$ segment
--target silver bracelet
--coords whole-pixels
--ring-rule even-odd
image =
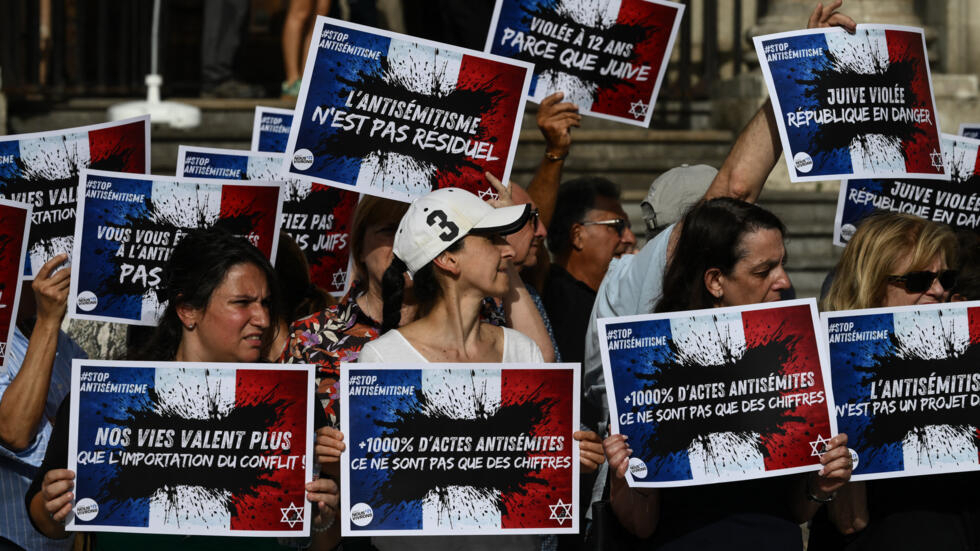
[[[821,504],[832,502],[835,499],[837,491],[833,492],[826,498],[820,498],[815,495],[811,488],[810,483],[810,479],[808,476],[806,484],[806,488],[807,498],[811,501]]]

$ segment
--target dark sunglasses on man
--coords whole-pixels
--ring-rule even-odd
[[[919,271],[909,272],[903,275],[892,275],[888,276],[888,282],[903,286],[909,293],[922,293],[926,291],[931,287],[933,282],[938,278],[941,286],[947,291],[952,289],[955,283],[958,274],[956,270],[945,270],[940,272],[926,271]]]
[[[603,225],[612,227],[621,238],[623,235],[625,230],[628,226],[628,221],[622,218],[618,218],[614,219],[595,221],[591,221],[581,222],[582,225]]]

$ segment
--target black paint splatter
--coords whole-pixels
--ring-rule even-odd
[[[921,102],[910,86],[921,69],[919,61],[909,58],[891,61],[877,58],[873,51],[862,51],[848,57],[857,61],[848,61],[827,50],[825,50],[826,63],[821,68],[814,70],[812,79],[795,81],[806,88],[804,95],[814,100],[817,105],[812,110],[835,109],[851,106],[869,108],[869,117],[873,112],[873,107],[886,108],[890,111],[892,107],[908,108],[918,106]],[[907,161],[906,149],[901,147],[902,143],[914,140],[917,135],[925,135],[924,131],[906,121],[895,121],[889,116],[887,120],[869,120],[858,123],[842,121],[821,124],[811,138],[810,151],[831,152],[849,148],[855,140],[868,152],[873,153],[882,148],[880,144],[867,140],[869,135],[883,136],[887,150],[879,153],[890,156],[893,149],[898,148]],[[856,103],[843,106],[830,104],[828,97],[831,89],[854,89],[871,87],[893,89],[897,87],[904,89],[903,103],[872,103],[866,91],[864,103]]]
[[[768,399],[793,392],[793,390],[761,392],[745,396],[729,396],[729,387],[732,381],[768,377],[773,374],[779,375],[785,364],[793,358],[800,337],[783,334],[781,324],[767,343],[747,349],[741,356],[727,349],[720,363],[707,352],[684,353],[672,339],[668,341],[670,353],[667,361],[654,361],[652,365],[656,369],[652,374],[646,365],[633,375],[639,379],[651,381],[643,389],[667,388],[723,382],[725,387],[724,397],[672,402],[661,407],[688,407],[694,404],[709,406],[713,412],[708,418],[687,416],[684,420],[664,421],[658,423],[652,436],[643,448],[635,451],[636,455],[647,462],[665,460],[669,455],[687,450],[697,440],[712,455],[720,455],[713,452],[709,433],[730,433],[739,443],[752,446],[768,458],[767,436],[785,434],[788,424],[807,421],[802,417],[791,415],[780,409],[765,408],[761,411],[741,412],[736,415],[716,416],[714,412],[715,405],[747,399]],[[634,406],[632,411],[636,412],[647,407]]]
[[[29,238],[28,250],[49,257],[64,251],[57,248],[51,240],[74,236],[75,220],[76,193],[81,168],[112,171],[122,171],[133,165],[133,159],[137,152],[133,146],[122,141],[114,143],[111,148],[106,149],[103,156],[90,159],[86,163],[73,143],[62,137],[62,148],[57,155],[42,157],[40,165],[29,165],[20,157],[15,159],[15,170],[5,175],[0,175],[0,193],[8,199],[31,203],[34,220]],[[70,213],[64,216],[56,215],[56,211],[63,211],[70,208]]]
[[[493,81],[486,82],[476,89],[464,89],[456,87],[449,91],[441,90],[441,84],[446,79],[438,70],[433,76],[426,70],[393,70],[387,57],[383,57],[379,69],[371,73],[360,71],[356,80],[340,79],[348,88],[338,95],[344,101],[354,91],[353,108],[346,108],[350,113],[369,117],[360,131],[335,133],[323,138],[317,146],[316,156],[341,161],[351,158],[363,158],[376,154],[383,175],[403,168],[391,166],[391,154],[404,154],[412,171],[430,175],[431,187],[436,188],[436,174],[460,176],[466,168],[480,172],[482,167],[463,155],[429,148],[424,150],[412,143],[418,129],[433,130],[474,141],[496,142],[496,137],[488,136],[486,126],[481,125],[473,136],[461,131],[451,131],[433,124],[427,125],[356,108],[360,92],[417,105],[417,109],[439,109],[468,116],[477,116],[493,111],[503,97],[504,91],[493,90]],[[381,132],[370,138],[371,118],[391,121],[397,126],[407,125],[407,139],[399,141],[378,138]],[[412,91],[419,88],[427,89],[426,93]]]
[[[156,453],[189,453],[201,455],[222,455],[234,457],[237,467],[217,467],[217,456],[211,467],[181,468],[146,465],[132,466],[119,463],[98,486],[103,489],[96,500],[100,503],[115,499],[119,507],[129,500],[147,499],[159,493],[164,495],[166,507],[169,511],[197,510],[198,516],[204,513],[202,500],[180,498],[180,487],[195,487],[194,493],[212,502],[216,501],[233,516],[239,515],[237,499],[244,497],[257,497],[264,488],[279,488],[280,484],[267,478],[273,471],[259,467],[246,467],[241,464],[242,458],[248,456],[289,456],[289,450],[261,450],[249,448],[249,437],[252,431],[274,427],[288,405],[285,401],[275,399],[275,387],[263,396],[257,396],[248,403],[240,404],[224,412],[218,406],[219,396],[207,393],[207,404],[194,404],[195,413],[207,412],[200,418],[189,418],[186,408],[176,407],[150,387],[143,404],[128,409],[126,419],[105,418],[103,422],[131,430],[130,446],[121,449],[131,452]],[[181,448],[181,430],[198,431],[246,431],[241,446],[236,449],[205,450],[194,448]],[[138,430],[175,431],[173,448],[139,447],[137,437]]]
[[[634,83],[611,74],[602,75],[596,70],[564,65],[560,59],[560,53],[568,47],[584,56],[590,54],[596,56],[594,67],[598,69],[606,67],[612,62],[631,62],[634,66],[642,64],[636,52],[636,45],[647,41],[656,34],[670,31],[661,28],[655,19],[630,23],[613,22],[610,26],[604,21],[599,7],[583,5],[579,2],[567,2],[563,0],[556,0],[549,6],[539,5],[537,9],[521,6],[526,15],[522,17],[522,23],[527,24],[527,35],[539,40],[558,43],[553,60],[535,56],[523,51],[514,55],[515,58],[534,63],[537,73],[564,73],[580,79],[593,100],[597,100],[599,88],[611,88],[619,85],[634,86]],[[559,41],[538,31],[530,31],[533,19],[563,27],[574,29],[570,40],[574,41],[580,33],[585,33],[582,45]],[[626,57],[603,51],[611,44],[624,44],[632,46],[630,55]],[[602,37],[602,42],[597,49],[589,47],[589,36]]]
[[[549,452],[476,451],[477,440],[482,437],[534,435],[536,427],[550,415],[551,410],[556,404],[552,399],[540,397],[541,387],[530,392],[522,403],[502,406],[491,412],[486,410],[487,397],[475,396],[477,410],[474,418],[460,419],[438,402],[438,396],[431,397],[419,390],[415,394],[420,407],[410,411],[398,411],[394,421],[375,420],[377,425],[385,428],[385,435],[414,438],[414,450],[410,452],[403,451],[396,454],[400,458],[427,458],[432,457],[451,458],[456,462],[462,459],[490,456],[509,459],[512,465],[515,460],[532,455],[545,455]],[[546,480],[535,476],[527,470],[514,468],[504,469],[444,470],[428,469],[428,463],[424,469],[386,470],[387,477],[376,486],[372,503],[407,503],[424,499],[430,491],[434,492],[441,508],[447,511],[456,511],[491,501],[498,512],[505,514],[507,509],[502,494],[527,494],[531,485],[548,485]],[[462,437],[472,437],[471,451],[457,451],[421,452],[418,444],[419,438]],[[470,502],[461,503],[451,498],[447,490],[454,486],[473,498]],[[455,400],[444,395],[441,400]],[[566,439],[566,449],[570,442]],[[370,458],[375,454],[366,454]]]
[[[927,350],[914,344],[915,338],[904,340],[892,333],[889,338],[891,346],[885,353],[873,356],[871,365],[854,367],[857,372],[868,374],[860,380],[863,386],[873,385],[877,388],[887,381],[924,378],[932,376],[941,377],[971,376],[977,372],[977,367],[980,363],[980,343],[971,344],[959,351],[949,335],[931,333],[918,335],[921,342],[940,342],[945,350],[945,357],[937,358]],[[872,415],[861,436],[871,449],[904,440],[908,433],[926,443],[928,435],[924,428],[931,425],[945,425],[948,438],[941,442],[927,442],[928,448],[939,448],[951,441],[964,442],[963,438],[972,439],[975,445],[980,446],[980,436],[977,432],[978,418],[977,408],[966,402],[963,408],[921,410],[920,395],[892,399],[897,403],[907,399],[918,403],[916,408],[905,412],[897,408],[893,413]],[[952,392],[926,396],[935,397],[949,397],[967,392]]]
[[[102,224],[121,231],[130,230],[129,240],[119,245],[128,249],[122,256],[109,256],[112,276],[101,281],[98,289],[92,290],[99,296],[115,296],[124,297],[144,295],[149,290],[156,293],[156,287],[147,284],[155,278],[152,274],[161,274],[168,262],[171,251],[176,244],[178,231],[185,232],[194,228],[220,228],[234,235],[247,235],[257,227],[262,213],[256,212],[252,204],[241,208],[239,213],[214,219],[208,214],[207,210],[192,199],[181,200],[179,204],[170,204],[162,208],[158,207],[149,196],[144,201],[146,216],[127,215],[125,224]],[[121,277],[123,265],[140,266],[145,269],[147,277],[137,278],[132,275],[126,278]],[[138,232],[150,235],[167,235],[158,241],[137,244],[136,238]],[[136,245],[136,258],[129,254],[129,245]],[[158,300],[162,302],[166,298],[158,293]],[[96,254],[102,254],[105,250],[97,249]],[[145,257],[140,259],[140,250]]]

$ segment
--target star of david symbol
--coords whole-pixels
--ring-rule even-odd
[[[648,104],[645,104],[641,99],[636,102],[631,102],[629,113],[638,119],[642,119],[646,117],[648,106]]]
[[[829,442],[829,439],[824,438],[818,434],[817,440],[809,442],[812,449],[811,456],[821,457],[824,452],[824,448],[825,444]]]
[[[500,197],[491,189],[484,190],[478,191],[478,195],[481,200],[487,200],[489,199],[496,200]]]
[[[571,512],[571,504],[564,503],[560,497],[557,503],[549,506],[551,513],[549,519],[558,521],[559,525],[563,525],[565,520],[572,520],[573,518]]]
[[[336,288],[343,288],[345,284],[347,277],[347,270],[341,269],[333,273],[332,285]]]
[[[930,155],[931,159],[931,165],[938,170],[942,170],[944,167],[942,155],[939,151],[934,150]]]
[[[289,506],[285,508],[279,508],[282,514],[281,523],[287,523],[291,529],[298,523],[302,523],[303,509],[290,502]]]

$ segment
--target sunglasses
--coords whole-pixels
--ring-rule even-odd
[[[536,232],[540,224],[540,213],[539,209],[535,208],[530,211],[530,218],[532,225],[532,229]]]
[[[910,293],[922,293],[926,291],[931,287],[933,282],[938,278],[941,286],[946,290],[951,290],[955,283],[958,274],[956,270],[945,270],[940,272],[924,271],[909,272],[903,275],[891,275],[887,278],[890,283],[901,285]]]
[[[585,226],[590,225],[603,225],[612,227],[621,238],[628,225],[628,221],[625,219],[619,218],[615,219],[596,221],[591,221],[581,222],[581,224]]]

